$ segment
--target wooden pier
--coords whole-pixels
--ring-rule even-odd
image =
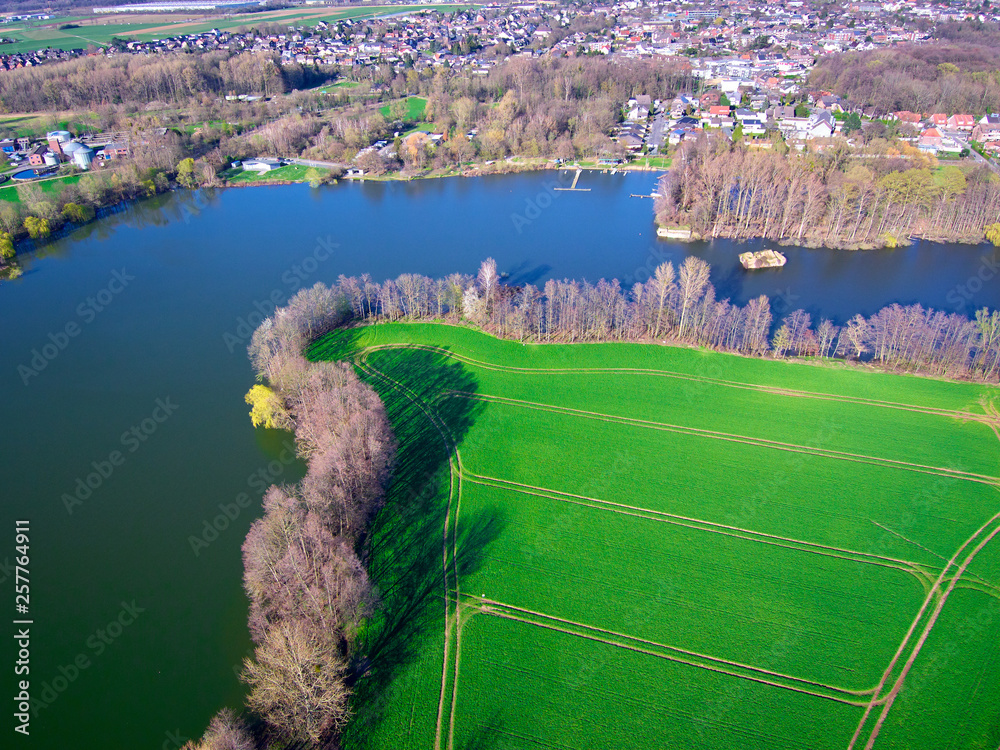
[[[560,191],[568,191],[589,192],[590,188],[578,188],[577,185],[583,170],[581,169],[577,169],[572,185],[568,188],[558,187],[553,188],[553,190]]]

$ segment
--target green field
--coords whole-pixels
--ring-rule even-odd
[[[81,178],[82,174],[73,174],[59,177],[45,178],[39,180],[23,182],[6,181],[0,188],[0,200],[15,203],[21,203],[21,198],[17,191],[18,185],[32,185],[37,187],[44,193],[54,197],[64,186],[77,183]]]
[[[1000,445],[997,388],[815,365],[757,360],[689,349],[634,344],[522,345],[463,328],[432,324],[381,324],[332,333],[310,349],[313,359],[350,358],[383,398],[401,446],[395,481],[371,534],[369,569],[383,606],[363,632],[360,649],[371,657],[369,675],[357,685],[356,718],[346,732],[345,747],[444,748],[866,748],[996,748],[1000,741]]]
[[[267,172],[262,173],[249,170],[229,170],[219,175],[228,182],[234,184],[263,181],[276,181],[299,182],[307,181],[306,174],[311,168],[303,165],[289,164]],[[329,171],[321,168],[315,168],[321,176]]]
[[[406,99],[406,110],[403,116],[403,120],[407,122],[418,122],[422,120],[426,109],[427,100],[425,98],[416,96],[411,96]],[[385,105],[378,110],[384,117],[389,118],[391,111],[390,105]]]

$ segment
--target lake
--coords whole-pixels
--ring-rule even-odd
[[[303,285],[367,272],[379,280],[410,271],[433,276],[476,271],[481,260],[492,255],[512,283],[542,283],[549,278],[644,280],[658,263],[694,253],[711,263],[719,295],[739,302],[766,293],[779,313],[802,307],[840,322],[898,300],[968,313],[977,306],[1000,307],[992,248],[924,243],[898,250],[857,252],[787,248],[786,267],[746,273],[735,256],[762,244],[721,241],[684,245],[656,240],[651,199],[630,197],[654,190],[656,174],[582,175],[577,191],[560,191],[570,180],[551,172],[486,178],[336,185],[313,190],[305,185],[167,194],[131,207],[22,257],[25,276],[0,286],[0,376],[4,480],[0,561],[14,561],[14,519],[31,521],[31,692],[47,704],[31,725],[32,748],[176,748],[201,732],[216,709],[242,700],[237,673],[249,647],[239,547],[259,508],[261,490],[272,481],[294,481],[302,473],[277,434],[252,430],[243,396],[254,380],[244,348],[257,321]],[[4,626],[4,665],[15,655],[10,619]],[[14,696],[14,676],[8,671],[1,684]],[[3,567],[4,592],[13,592],[12,579]]]

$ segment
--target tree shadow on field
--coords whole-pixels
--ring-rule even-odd
[[[353,719],[342,735],[343,747],[358,748],[373,746],[375,728],[389,714],[390,702],[427,686],[426,681],[413,679],[407,668],[427,650],[439,655],[444,633],[443,527],[447,513],[451,479],[449,464],[450,450],[440,432],[423,409],[430,408],[448,426],[448,439],[459,443],[485,405],[469,398],[438,398],[449,391],[476,392],[478,383],[462,364],[430,351],[399,349],[372,352],[365,364],[404,386],[408,393],[366,372],[360,373],[381,395],[399,444],[396,466],[385,507],[376,515],[363,552],[371,581],[379,598],[378,609],[359,636],[355,651],[359,655],[354,674]],[[479,568],[488,545],[500,534],[504,522],[492,509],[462,515],[455,529],[457,557],[452,561],[449,539],[449,585],[454,585],[453,571],[457,567],[460,578]],[[433,687],[433,706],[439,694],[436,681]],[[434,667],[439,680],[441,666],[439,662]]]

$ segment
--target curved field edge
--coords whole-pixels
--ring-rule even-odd
[[[459,328],[430,324],[390,324],[338,332],[318,343],[310,353],[313,358],[328,356],[335,352],[340,356],[350,355],[385,346],[391,347],[372,358],[381,367],[396,368],[396,375],[413,385],[414,381],[405,373],[405,363],[385,354],[393,349],[425,350],[423,355],[433,354],[426,349],[431,346],[436,350],[431,357],[425,356],[422,361],[426,363],[429,359],[450,360],[459,369],[458,365],[464,364],[479,377],[472,378],[477,382],[471,384],[473,391],[488,379],[483,375],[497,369],[545,369],[548,375],[563,370],[585,368],[594,369],[596,360],[604,367],[640,369],[647,375],[653,370],[670,368],[672,375],[694,375],[709,389],[719,388],[720,383],[737,382],[741,378],[764,389],[775,389],[774,381],[767,378],[752,378],[753,373],[731,362],[760,364],[760,362],[732,356],[655,346],[631,344],[589,345],[539,345],[528,347],[512,342],[502,342],[480,333]],[[928,409],[931,415],[952,419],[951,415],[934,414],[935,411],[949,410],[968,415],[988,415],[993,389],[981,386],[898,376],[854,371],[847,373],[854,377],[892,379],[909,385],[894,392],[866,387],[855,387],[850,398],[863,400],[866,406],[890,404],[887,408],[898,409],[899,404]],[[480,694],[480,690],[460,690],[458,684],[467,680],[466,666],[474,670],[483,655],[477,649],[472,655],[467,643],[463,648],[462,673],[460,678],[458,660],[453,661],[453,671],[449,667],[446,652],[444,678],[439,687],[442,697],[447,690],[450,704],[445,710],[451,715],[448,743],[449,748],[455,744],[455,717],[458,713],[457,729],[460,746],[466,744],[462,737],[469,738],[465,733],[470,727],[463,724],[461,707],[470,694]],[[800,365],[791,366],[787,363],[767,363],[786,372],[795,367],[813,371],[800,376],[800,382],[792,384],[785,378],[785,388],[795,387],[801,391],[836,395],[830,381],[817,380],[816,372],[840,375],[846,371],[829,368],[818,368]],[[722,358],[724,367],[714,362],[712,376],[692,369],[692,363],[697,366],[705,356]],[[447,402],[462,401],[467,399],[440,399],[440,393],[449,391],[439,388],[436,395],[429,389],[421,395],[437,409]],[[669,354],[658,354],[658,359],[642,356],[637,364],[634,355],[636,349],[649,349]],[[986,595],[991,597],[996,592],[990,589],[991,581],[978,581],[976,585],[982,583]],[[501,741],[500,746],[511,746],[514,734]],[[446,628],[447,632],[460,633],[463,628],[455,628],[453,623]],[[925,564],[927,576],[937,573]],[[456,565],[454,581],[457,585],[459,571]],[[458,546],[453,539],[453,553],[457,555]],[[464,393],[459,389],[451,389],[450,393]],[[441,681],[442,674],[438,666],[437,676]],[[411,746],[431,746],[417,742]],[[955,593],[969,594],[960,588]],[[481,619],[477,614],[470,621]],[[378,744],[365,743],[369,746],[382,746]],[[837,742],[830,746],[844,746]],[[458,652],[457,642],[453,651]],[[544,356],[538,353],[547,350]],[[803,389],[803,384],[812,386]],[[912,538],[907,543],[916,543]],[[958,423],[966,421],[959,418]]]
[[[455,353],[485,362],[513,367],[538,368],[540,358],[546,358],[546,367],[567,368],[593,367],[595,354],[604,366],[666,370],[699,377],[731,380],[779,389],[794,389],[891,402],[916,403],[929,407],[960,411],[973,410],[982,413],[981,398],[1000,400],[1000,386],[881,372],[838,364],[759,359],[689,347],[624,342],[598,343],[523,343],[497,338],[478,329],[441,323],[415,323],[393,322],[336,330],[314,342],[308,350],[309,359],[345,359],[369,347],[385,344],[405,344],[443,346]]]

